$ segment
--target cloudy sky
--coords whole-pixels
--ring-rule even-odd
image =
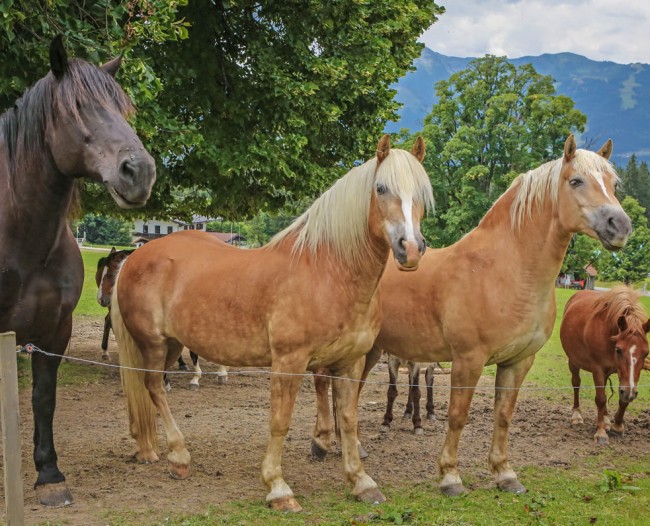
[[[573,52],[595,60],[608,60],[624,64],[635,62],[650,63],[650,0],[436,0],[446,8],[446,13],[440,17],[439,21],[423,34],[420,40],[433,50],[446,55],[464,57],[479,57],[486,54],[505,55],[510,58],[547,53]]]

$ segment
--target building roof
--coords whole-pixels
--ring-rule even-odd
[[[238,233],[233,233],[211,232],[206,232],[209,234],[227,243],[231,243],[234,241],[243,241],[246,239]]]

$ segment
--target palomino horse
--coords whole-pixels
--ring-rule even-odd
[[[412,152],[392,149],[387,134],[379,141],[376,157],[348,172],[317,200],[304,214],[260,249],[244,250],[226,244],[202,232],[184,231],[150,242],[133,254],[123,265],[114,293],[112,313],[122,365],[147,369],[144,374],[123,370],[123,384],[128,401],[131,432],[138,444],[136,460],[157,461],[155,405],[162,416],[167,434],[169,469],[175,479],[190,476],[190,456],[170,411],[160,380],[161,373],[179,354],[184,345],[211,361],[233,366],[271,366],[270,440],[262,465],[262,480],[269,490],[266,500],[275,509],[297,511],[301,509],[282,475],[281,456],[295,401],[304,373],[328,366],[338,377],[333,387],[342,435],[344,471],[357,498],[368,503],[386,500],[373,480],[366,474],[358,454],[356,442],[358,386],[367,353],[372,346],[380,326],[381,311],[377,287],[391,251],[400,270],[415,270],[426,245],[418,227],[425,208],[433,205],[431,185],[421,162],[425,143],[419,138]]]
[[[580,231],[600,240],[605,248],[613,250],[623,247],[631,230],[631,223],[615,196],[616,173],[608,160],[612,150],[611,139],[596,153],[578,149],[571,134],[565,144],[563,156],[517,177],[506,192],[497,200],[475,229],[450,247],[426,251],[417,274],[398,274],[388,268],[381,281],[383,321],[374,349],[367,357],[364,374],[368,374],[383,350],[402,359],[425,362],[452,361],[448,430],[438,465],[442,476],[441,489],[447,496],[465,492],[457,467],[457,450],[462,431],[466,423],[474,391],[485,365],[497,364],[493,437],[488,462],[499,488],[517,493],[526,491],[509,464],[507,452],[508,431],[520,387],[538,351],[551,335],[556,313],[554,284],[572,235]],[[319,416],[314,433],[314,447],[327,446],[328,418]],[[319,412],[324,404],[318,401]]]
[[[87,177],[103,184],[120,207],[127,208],[142,206],[148,198],[155,178],[155,163],[125,119],[133,110],[132,104],[113,78],[121,59],[112,60],[100,68],[80,60],[68,60],[60,35],[53,40],[50,49],[51,71],[26,92],[0,119],[0,319],[0,332],[14,331],[19,345],[32,343],[47,352],[62,356],[71,337],[72,312],[80,296],[83,280],[82,258],[66,218],[74,201],[76,179]],[[32,356],[34,433],[34,459],[38,475],[35,486],[40,502],[47,505],[63,505],[72,501],[64,476],[58,468],[52,430],[57,374],[60,359],[37,353]]]
[[[102,350],[102,358],[109,359],[108,346],[109,335],[112,327],[110,313],[110,304],[111,296],[115,283],[117,274],[124,261],[134,250],[125,250],[117,251],[113,246],[108,255],[99,259],[95,276],[95,279],[98,287],[97,300],[100,305],[109,309],[105,318],[104,329],[101,346]],[[190,356],[194,369],[194,374],[188,386],[189,390],[198,390],[202,371],[198,362],[198,356],[190,350]],[[216,373],[218,384],[224,384],[227,382],[227,367],[222,365],[217,365],[217,369]],[[182,356],[178,356],[178,363],[179,370],[187,370],[188,368]],[[164,380],[165,387],[167,391],[171,391],[171,385],[165,373]]]
[[[595,387],[595,400],[597,408],[597,431],[593,439],[599,444],[608,444],[608,431],[621,435],[624,430],[624,416],[627,406],[637,397],[639,377],[648,353],[648,343],[646,334],[650,329],[650,321],[643,306],[639,300],[641,294],[628,287],[620,286],[604,292],[586,290],[578,292],[570,298],[566,305],[560,330],[560,337],[563,348],[568,357],[574,391],[574,403],[571,424],[579,424],[583,422],[579,407],[580,370],[591,371]],[[612,425],[607,412],[606,382],[613,373],[619,374],[619,406]]]

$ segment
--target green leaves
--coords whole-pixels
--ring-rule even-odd
[[[628,491],[641,491],[639,487],[630,485],[624,483],[630,478],[628,475],[622,474],[615,470],[607,469],[603,471],[603,477],[599,487],[602,492],[609,492],[621,490]]]

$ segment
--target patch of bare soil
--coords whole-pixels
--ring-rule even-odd
[[[161,519],[170,512],[204,512],[207,506],[242,498],[257,499],[263,507],[266,492],[259,479],[262,456],[265,452],[268,432],[269,376],[231,373],[226,385],[218,385],[216,376],[206,376],[198,393],[186,389],[190,376],[172,376],[173,389],[169,396],[170,406],[193,457],[194,475],[186,481],[171,480],[164,460],[154,465],[140,465],[129,460],[135,446],[127,431],[125,403],[117,369],[109,369],[102,383],[59,388],[55,423],[55,438],[59,461],[75,500],[72,506],[53,510],[37,505],[32,485],[36,476],[31,457],[33,427],[29,388],[20,394],[26,524],[37,524],[47,521],[75,525],[107,524],[106,510],[134,513],[138,524]],[[379,432],[386,396],[387,372],[384,364],[378,364],[361,396],[359,415],[362,440],[371,456],[365,461],[366,470],[381,486],[438,481],[435,465],[445,437],[449,375],[436,375],[436,385],[444,388],[435,391],[436,422],[424,422],[425,436],[414,436],[411,422],[400,418],[406,398],[403,386],[395,407],[396,419],[389,434]],[[571,405],[568,392],[562,405],[544,400],[541,392],[522,393],[510,434],[510,456],[515,469],[527,465],[568,467],[577,456],[592,455],[600,450],[593,442],[595,406],[587,405],[582,409],[588,423],[573,429],[569,424]],[[314,390],[311,377],[302,382],[283,456],[284,476],[298,497],[331,489],[350,499],[349,489],[343,477],[340,454],[330,455],[324,463],[310,461],[310,435],[315,416]],[[491,487],[493,483],[486,464],[492,429],[492,391],[477,390],[459,451],[461,474],[470,475],[475,487]],[[628,419],[628,430],[623,437],[611,439],[611,446],[621,454],[649,454],[650,409]],[[100,360],[101,319],[77,318],[69,356]],[[115,342],[111,340],[111,364],[117,361]],[[479,385],[492,386],[493,379],[484,377]],[[215,371],[214,367],[202,361],[204,371]]]

